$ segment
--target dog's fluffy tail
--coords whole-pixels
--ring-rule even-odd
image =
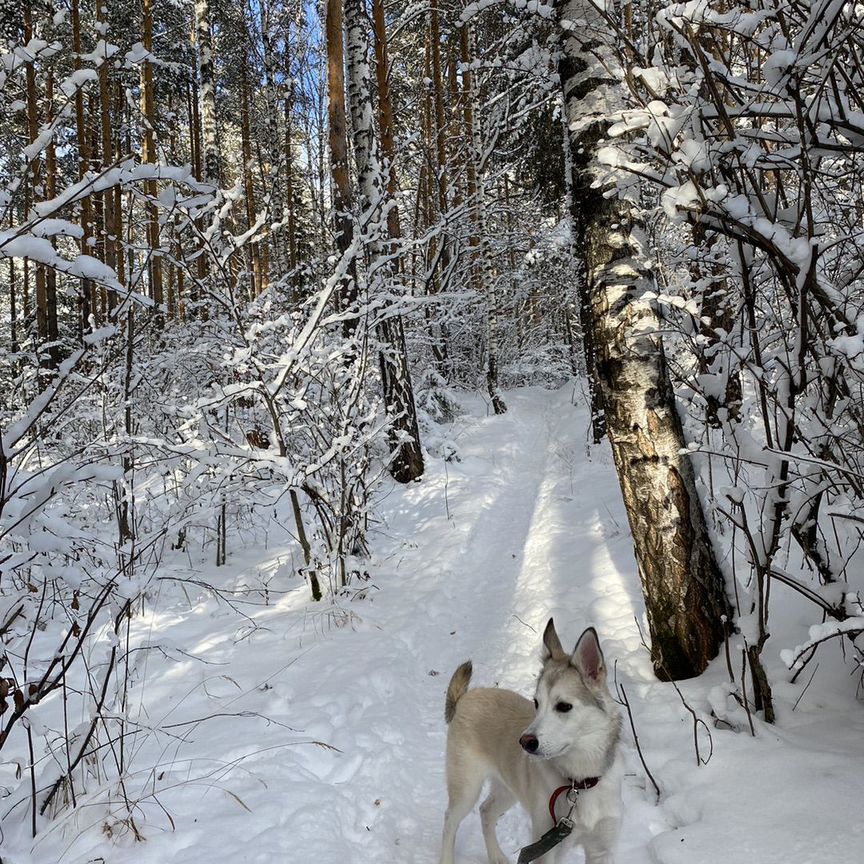
[[[448,725],[451,722],[454,716],[457,704],[468,688],[473,669],[471,660],[469,660],[460,665],[456,670],[450,680],[446,694],[445,707],[445,720]]]

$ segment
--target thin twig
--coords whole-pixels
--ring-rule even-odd
[[[646,763],[636,730],[635,723],[630,703],[623,685],[618,683],[617,676],[617,662],[616,660],[614,678],[616,691],[619,696],[619,701],[626,709],[628,718],[639,758],[647,776],[655,790],[657,802],[661,797],[661,790]]]

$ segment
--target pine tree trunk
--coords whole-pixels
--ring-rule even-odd
[[[609,121],[607,116],[621,106],[614,55],[595,34],[603,32],[603,21],[588,1],[571,0],[558,9],[559,25],[566,21],[559,70],[566,105],[572,173],[572,219],[576,252],[584,259],[596,358],[596,383],[602,393],[607,428],[630,525],[647,611],[655,670],[660,678],[680,679],[700,674],[718,651],[725,632],[721,617],[730,614],[722,577],[715,560],[689,460],[679,454],[685,445],[659,332],[660,322],[654,305],[641,297],[652,285],[646,251],[640,246],[637,216],[628,202],[603,196],[607,189],[594,186],[596,149]]]
[[[85,121],[83,88],[79,88],[75,95],[76,141],[79,167],[78,174],[79,181],[83,180],[89,166],[89,152],[87,128]],[[89,321],[93,291],[93,284],[91,280],[83,279],[79,301],[79,337],[82,338],[89,326]],[[71,19],[74,55],[73,67],[76,72],[81,69],[81,41],[79,0],[71,0]],[[81,225],[83,232],[80,242],[80,254],[90,254],[89,241],[92,233],[91,196],[87,195],[81,202]]]
[[[190,151],[193,173],[196,180],[203,181],[204,173],[202,154],[200,105],[199,107],[199,88],[196,74],[191,80],[188,96],[190,123]],[[208,269],[207,257],[204,253],[203,240],[197,242],[196,272],[189,291],[189,300],[195,305],[199,298],[199,290],[198,286],[206,277]],[[190,40],[193,50],[197,48],[198,40],[196,27],[192,26],[190,36]],[[204,227],[203,219],[199,218],[196,223],[199,236],[203,233]]]
[[[147,205],[147,255],[151,297],[158,306],[163,303],[162,257],[160,250],[160,231],[158,209],[154,202],[158,193],[156,180],[147,180],[144,185],[148,196],[151,200]],[[142,135],[142,159],[144,163],[154,164],[158,162],[155,143],[156,112],[155,103],[155,93],[152,62],[147,58],[142,64],[141,108],[144,120]],[[145,51],[149,53],[153,51],[153,0],[143,0],[142,35],[142,43]]]
[[[386,29],[383,0],[372,0],[375,42],[376,76],[378,91],[379,123],[382,154],[387,166],[387,196],[391,205],[388,211],[388,231],[391,238],[401,237],[398,209],[395,203],[396,187],[394,123],[388,72],[388,54]]]
[[[430,43],[430,52],[435,123],[435,144],[438,173],[437,184],[439,211],[443,218],[448,208],[448,182],[446,143],[447,125],[444,108],[444,88],[440,50],[441,40],[438,5],[438,0],[430,0],[429,11]],[[446,270],[446,263],[442,261],[442,265]],[[446,250],[446,241],[442,240]]]
[[[252,159],[249,81],[247,65],[248,60],[245,56],[242,61],[241,72],[241,148],[243,163],[242,170],[246,216],[248,230],[255,223],[257,214],[252,170]],[[258,296],[265,286],[263,278],[260,245],[256,240],[250,244],[250,265],[252,273],[251,297]]]
[[[379,296],[385,289],[386,273],[395,278],[392,268],[385,264],[381,241],[385,228],[379,223],[385,199],[371,101],[367,23],[363,0],[344,0],[350,105],[361,211],[368,216],[369,224],[365,226],[365,246],[370,297]],[[391,420],[391,475],[399,482],[409,482],[422,476],[424,466],[403,326],[401,316],[385,309],[377,328],[382,345],[379,356],[385,405]]]
[[[47,291],[46,267],[38,262],[35,266],[35,290],[37,337],[39,349],[49,341],[49,317]],[[39,133],[38,104],[34,63],[27,63],[25,80],[27,103],[27,114],[28,136],[30,144],[37,139]],[[35,204],[44,198],[43,180],[40,157],[31,160],[31,204]],[[24,4],[24,39],[27,44],[33,39],[32,9],[29,3]]]
[[[431,105],[434,111],[435,164],[437,169],[435,176],[431,179],[437,194],[437,205],[439,216],[439,234],[437,242],[440,246],[440,275],[436,282],[436,289],[447,291],[449,286],[452,239],[448,236],[447,215],[449,208],[449,178],[448,174],[447,141],[448,125],[444,105],[445,86],[442,72],[440,19],[438,5],[438,0],[430,0],[429,15],[429,47],[428,58],[431,83]],[[441,332],[441,351],[446,356],[448,352],[448,337],[446,325],[439,325]]]
[[[123,239],[124,223],[123,190],[121,184],[116,184],[113,190],[112,224],[111,229],[115,267],[118,281],[122,286],[126,282],[127,262],[126,254],[128,256],[128,273],[134,273],[134,254],[131,244],[126,244]],[[132,120],[130,115],[131,109],[126,99],[126,90],[122,81],[117,80],[114,93],[114,112],[118,120],[113,149],[116,154],[132,152],[131,137]],[[118,304],[118,299],[113,293],[108,292],[108,309],[112,309]],[[121,141],[120,132],[125,127],[127,137],[125,143]],[[131,193],[126,193],[129,197],[129,211],[131,214]],[[124,124],[124,108],[126,120]]]
[[[421,166],[421,191],[419,201],[424,205],[425,227],[431,227],[437,220],[440,228],[427,242],[428,290],[432,295],[447,290],[451,274],[451,242],[447,234],[446,220],[449,207],[448,193],[449,185],[446,140],[448,129],[445,117],[440,43],[441,39],[437,0],[432,0],[429,11],[429,25],[424,44],[424,69],[426,81],[421,122],[424,143],[427,156]],[[449,359],[450,351],[448,326],[434,304],[428,304],[424,313],[430,328],[431,350],[439,373],[446,379],[453,371]]]
[[[573,218],[570,235],[571,250],[574,260],[573,274],[576,281],[575,292],[580,331],[582,355],[587,381],[588,398],[591,415],[592,439],[595,444],[600,443],[606,434],[605,419],[603,413],[601,394],[597,383],[592,304],[585,273],[584,240],[584,233],[573,186],[575,176],[572,153],[569,140],[569,126],[564,109],[561,116],[565,170],[565,179],[567,211]],[[571,347],[571,366],[576,375],[578,369],[573,361]],[[576,249],[577,234],[581,245]],[[566,59],[561,69],[566,70]],[[569,331],[572,339],[572,321]]]
[[[467,67],[472,60],[471,32],[467,24],[461,28],[461,50],[463,66],[463,82],[466,98],[465,121],[469,154],[468,165],[468,192],[475,230],[470,242],[479,259],[479,271],[475,271],[481,294],[485,297],[487,308],[487,388],[494,413],[499,416],[507,411],[506,404],[500,394],[498,378],[499,302],[488,247],[485,180],[480,162],[482,143],[480,128],[478,96],[473,74]]]
[[[101,162],[102,169],[110,167],[113,161],[113,132],[111,118],[111,98],[108,74],[110,63],[106,55],[98,68],[100,127]],[[114,190],[110,188],[100,195],[101,201],[102,229],[98,246],[103,261],[107,266],[116,271],[117,265],[117,258],[115,245]],[[103,31],[105,41],[109,41],[106,16],[108,8],[100,2],[96,2],[96,19]],[[100,300],[99,317],[103,319],[111,302],[104,286],[100,292]]]
[[[57,298],[57,271],[53,268],[47,268],[45,273],[46,293],[46,306],[48,339],[50,344],[49,355],[51,368],[58,368],[61,357],[59,341]],[[57,194],[57,158],[55,141],[53,136],[45,148],[45,196],[48,201],[54,199]],[[46,79],[46,101],[47,107],[46,126],[54,121],[54,68],[50,65]],[[54,246],[55,242],[53,238],[50,243]],[[49,13],[54,12],[49,5]]]
[[[288,268],[284,237],[285,233],[283,223],[284,219],[285,197],[282,180],[281,161],[283,136],[280,131],[281,121],[276,70],[276,58],[270,28],[270,4],[261,2],[260,8],[265,90],[270,151],[270,224],[272,276],[277,281],[285,276]]]

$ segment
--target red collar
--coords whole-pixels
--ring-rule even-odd
[[[558,825],[555,815],[555,805],[560,795],[572,791],[576,792],[593,788],[599,783],[601,777],[589,777],[579,781],[571,780],[569,784],[561,786],[554,790],[549,800],[549,810],[553,825]]]

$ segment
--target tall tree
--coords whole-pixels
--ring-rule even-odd
[[[41,262],[35,264],[36,312],[37,336],[40,347],[49,343],[57,332],[56,317],[56,293],[49,296],[48,277],[48,270]],[[28,136],[31,144],[36,142],[40,133],[39,114],[39,101],[37,93],[35,58],[27,63],[25,76],[26,86]],[[30,190],[33,204],[37,203],[45,194],[43,170],[41,156],[37,155],[30,160],[31,177]],[[33,10],[30,4],[24,4],[24,41],[29,44],[34,38]],[[56,345],[46,355],[46,359],[53,365],[57,364]]]
[[[249,51],[245,50],[240,60],[240,97],[241,103],[240,112],[242,171],[247,228],[251,228],[255,223],[257,215],[255,190],[253,176],[253,164],[251,114],[251,96],[249,64]],[[252,242],[249,249],[252,278],[252,296],[259,294],[267,287],[261,252],[261,245],[257,242]]]
[[[261,2],[259,7],[263,62],[264,67],[265,101],[267,108],[267,125],[269,141],[270,165],[270,244],[273,278],[277,280],[283,278],[289,268],[289,261],[286,247],[284,222],[286,201],[284,181],[282,115],[280,107],[280,92],[282,88],[278,79],[277,58],[275,42],[275,31],[281,22],[278,10],[269,2]]]
[[[146,54],[141,67],[141,107],[143,118],[142,145],[142,160],[146,163],[154,164],[158,161],[155,132],[157,124],[154,73],[151,59],[153,52],[153,8],[154,0],[142,0],[142,43]],[[150,295],[157,305],[161,305],[163,301],[163,285],[162,256],[160,246],[160,229],[158,208],[155,202],[158,192],[156,180],[149,180],[144,184],[149,200],[147,206],[147,218],[148,266]]]
[[[327,65],[327,92],[328,138],[333,217],[335,228],[335,243],[340,254],[345,257],[352,245],[354,228],[351,214],[352,192],[348,160],[348,139],[345,96],[343,13],[342,0],[327,0],[325,22]],[[348,268],[342,277],[340,287],[336,297],[337,307],[341,310],[356,310],[357,294],[356,271],[356,259],[352,256],[348,262]],[[343,333],[347,336],[352,336],[356,329],[356,313],[343,318]]]
[[[84,90],[79,87],[75,93],[75,122],[78,163],[78,181],[82,181],[89,168],[90,153],[89,142],[89,134],[85,120],[84,99]],[[80,298],[80,325],[81,336],[87,330],[90,316],[95,310],[96,301],[95,285],[91,280],[83,279]],[[71,0],[71,21],[73,41],[73,67],[76,73],[81,70],[81,29],[79,0]],[[89,254],[89,247],[92,230],[91,199],[88,195],[81,203],[81,220],[82,234],[80,242],[80,250],[82,254]]]
[[[57,271],[53,268],[48,268],[45,273],[47,324],[47,335],[50,346],[48,353],[52,367],[58,366],[61,358],[60,345],[60,335],[58,323],[57,284]],[[53,200],[57,194],[57,149],[53,133],[45,149],[45,164],[44,195],[47,200]],[[49,62],[45,75],[45,84],[46,126],[53,126],[55,118],[55,112],[54,101],[55,71],[53,62]],[[48,2],[47,14],[53,18],[53,3]],[[49,25],[46,34],[50,39],[53,34],[53,26]],[[51,244],[56,243],[52,237]]]
[[[464,114],[468,153],[468,200],[474,228],[470,242],[474,256],[475,279],[481,294],[486,301],[487,347],[486,379],[487,387],[494,413],[501,414],[506,413],[506,405],[500,393],[498,378],[499,332],[499,299],[491,264],[487,231],[488,222],[486,189],[482,161],[482,136],[480,128],[479,105],[476,83],[471,67],[473,55],[471,29],[466,23],[460,30],[460,42],[465,103]]]
[[[584,273],[591,304],[591,334],[594,340],[596,385],[601,392],[606,429],[611,445],[631,529],[646,604],[655,666],[658,676],[676,679],[697,676],[716,655],[724,637],[722,618],[730,612],[723,581],[709,538],[691,464],[681,453],[686,447],[664,353],[656,306],[642,296],[653,286],[637,210],[631,203],[610,193],[610,177],[597,172],[597,151],[615,110],[622,107],[622,72],[604,37],[609,35],[602,15],[586,0],[569,0],[558,7],[557,18],[562,35],[561,57],[558,68],[568,120],[572,193],[571,218],[575,249],[584,261]]]
[[[387,181],[386,188],[389,205],[387,217],[389,236],[395,239],[401,237],[398,209],[395,202],[396,192],[396,165],[395,131],[389,74],[389,64],[384,4],[383,0],[372,0],[372,7],[374,27],[375,64],[378,95],[379,123],[382,155],[387,166]]]
[[[111,50],[108,35],[107,6],[96,2],[96,22],[103,35],[100,63],[97,70],[99,93],[99,136],[94,142],[94,151],[98,150],[99,159],[94,159],[94,170],[107,169],[112,166],[114,158],[114,138],[111,108],[111,84],[109,76]],[[119,211],[115,211],[115,191],[110,187],[95,198],[94,207],[96,214],[97,253],[105,264],[113,270],[117,269],[118,257],[122,260],[122,252],[118,255],[119,228]],[[97,320],[103,318],[114,299],[103,285],[100,291],[99,313]]]
[[[345,0],[345,15],[348,78],[350,83],[350,105],[361,211],[364,222],[364,243],[370,299],[377,303],[377,334],[382,344],[379,354],[384,399],[391,422],[391,473],[398,482],[409,482],[422,476],[424,465],[402,318],[386,298],[388,277],[392,284],[396,277],[392,265],[386,261],[381,240],[387,226],[381,224],[385,204],[384,189],[371,99],[367,21],[363,0]]]
[[[208,0],[195,0],[195,23],[197,35],[199,86],[200,90],[203,152],[204,180],[219,185],[221,181],[220,174],[220,158],[218,138],[216,99],[215,64],[210,11]]]

